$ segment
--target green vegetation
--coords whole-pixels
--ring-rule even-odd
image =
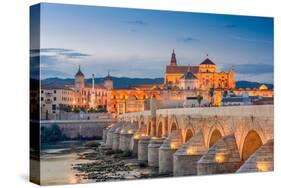
[[[58,125],[54,124],[49,127],[41,127],[41,143],[47,143],[52,142],[61,141],[66,139],[65,135],[63,135]]]
[[[103,106],[98,106],[98,107],[94,109],[93,107],[92,109],[92,107],[88,109],[88,112],[93,113],[100,113],[107,112],[106,108]]]
[[[123,157],[131,157],[133,155],[132,151],[128,150],[124,151],[123,151],[120,156]]]
[[[101,144],[99,142],[95,141],[89,141],[91,142],[88,142],[84,145],[87,147],[91,147],[96,148]]]
[[[203,97],[199,94],[197,97],[197,101],[199,105],[200,108],[201,104],[201,103],[203,99]]]

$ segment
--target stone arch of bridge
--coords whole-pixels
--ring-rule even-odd
[[[150,136],[155,136],[156,131],[156,127],[153,122],[154,121],[150,120],[148,121],[147,130],[147,135]]]
[[[224,136],[225,136],[225,134],[224,130],[222,126],[219,122],[216,121],[213,125],[209,131],[207,136],[208,140],[207,141],[207,147],[210,148],[220,139]]]
[[[271,139],[271,137],[268,137],[266,133],[266,125],[265,127],[263,123],[261,123],[257,120],[248,118],[241,122],[240,120],[240,122],[239,129],[236,129],[235,133],[237,140],[237,144],[239,149],[239,153],[242,160],[242,158],[246,158],[244,154],[244,157],[243,156],[243,150],[246,139],[249,133],[252,131],[252,135],[254,130],[261,140],[262,143],[266,143],[268,139]],[[261,126],[262,124],[263,126]]]
[[[160,121],[157,127],[157,137],[163,137],[164,135],[164,128],[165,130],[164,123],[161,121]]]
[[[190,117],[188,117],[182,121],[185,121],[182,123],[186,125],[186,128],[183,130],[182,135],[182,139],[184,142],[185,143],[192,137],[195,135],[195,127],[194,127],[192,122],[191,121]]]
[[[247,134],[245,138],[243,143],[241,157],[243,161],[247,160],[250,156],[258,150],[263,144],[262,140],[260,136],[257,131],[253,130],[250,130]]]
[[[159,119],[157,123],[156,132],[156,136],[159,137],[164,137],[168,132],[168,125],[164,122],[166,122],[164,117],[161,116],[157,119]]]
[[[142,116],[140,116],[138,126],[139,129],[141,129],[145,128],[145,124],[144,117]]]
[[[170,134],[173,130],[174,131],[179,130],[179,127],[178,122],[175,116],[172,116],[172,118],[170,122],[169,131]]]
[[[211,134],[208,146],[210,148],[219,140],[223,137],[221,133],[218,129],[215,129]]]
[[[190,128],[187,128],[185,131],[183,139],[184,143],[188,142],[194,135],[194,131]]]

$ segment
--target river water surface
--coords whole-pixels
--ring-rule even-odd
[[[93,181],[89,179],[84,179],[80,176],[76,176],[77,171],[72,168],[75,165],[79,163],[86,163],[90,161],[86,160],[80,160],[78,154],[80,153],[87,152],[86,148],[81,147],[84,143],[81,141],[66,141],[62,142],[58,142],[49,144],[42,144],[41,149],[41,184],[45,185],[50,184],[64,184],[87,183]]]

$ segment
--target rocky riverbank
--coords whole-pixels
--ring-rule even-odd
[[[168,176],[158,175],[158,168],[147,167],[147,163],[139,162],[136,157],[133,157],[130,151],[121,152],[123,151],[113,151],[109,148],[101,145],[97,147],[93,147],[86,152],[79,154],[79,160],[86,160],[89,162],[83,163],[79,163],[72,166],[75,171],[77,171],[76,176],[83,179],[88,180],[92,180],[96,182],[112,181],[125,180],[142,179],[147,178],[153,178],[166,177]]]

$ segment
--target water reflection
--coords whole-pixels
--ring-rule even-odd
[[[84,183],[92,181],[90,180],[86,180],[79,177],[75,175],[76,171],[71,167],[78,163],[86,163],[90,161],[86,160],[81,160],[77,159],[78,157],[78,152],[77,150],[82,148],[78,148],[84,143],[77,141],[72,141],[70,142],[61,142],[50,144],[43,144],[41,148],[42,148],[41,153],[41,185],[60,184],[67,184]]]

